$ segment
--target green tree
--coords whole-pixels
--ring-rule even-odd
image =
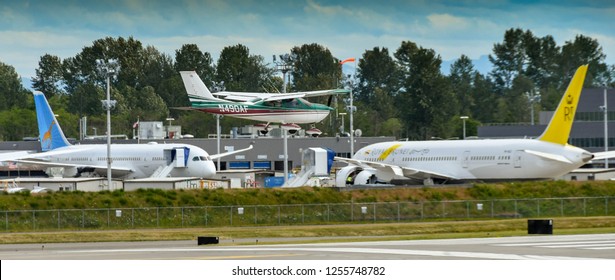
[[[474,101],[474,91],[473,78],[478,72],[474,70],[472,62],[467,56],[463,55],[451,65],[451,73],[449,77],[451,85],[452,92],[459,104],[459,115],[470,116],[475,106]]]
[[[36,76],[32,78],[32,82],[33,88],[44,93],[47,98],[64,93],[59,87],[62,81],[63,75],[62,76],[63,71],[62,62],[60,58],[56,56],[46,54],[40,58],[38,65],[39,67],[35,70]]]
[[[451,118],[455,113],[456,101],[453,97],[448,80],[440,73],[441,59],[433,50],[420,47],[412,42],[404,41],[395,53],[401,72],[401,85],[403,89],[397,97],[397,105],[400,110],[400,116],[405,122],[405,128],[407,132],[407,137],[417,139],[428,139],[433,136],[445,138],[451,134],[450,123]]]
[[[494,44],[493,51],[493,55],[489,55],[489,59],[493,66],[491,74],[494,78],[495,85],[499,92],[503,92],[503,90],[512,86],[513,79],[519,74],[523,72],[527,59],[526,49],[524,44],[528,39],[533,37],[530,31],[525,32],[519,28],[507,30],[504,35],[504,42]]]
[[[291,50],[291,56],[293,60],[292,78],[293,82],[292,86],[294,91],[303,91],[329,89],[337,88],[338,83],[342,78],[341,66],[338,59],[334,58],[330,51],[325,47],[315,43],[293,47]]]
[[[583,35],[577,35],[574,41],[567,41],[562,48],[562,60],[560,63],[563,71],[561,77],[564,79],[561,81],[562,87],[566,87],[569,81],[578,67],[584,64],[589,64],[587,76],[584,83],[584,87],[594,87],[603,86],[610,81],[608,67],[604,61],[607,58],[597,40]]]
[[[28,91],[23,88],[21,81],[17,73],[13,67],[0,62],[0,110],[4,110],[15,107],[19,107],[22,108],[27,106],[27,101],[26,97]]]
[[[254,55],[250,55],[249,50],[246,46],[239,44],[234,46],[224,48],[219,57],[216,69],[216,78],[218,82],[224,82],[225,89],[231,91],[241,91],[262,92],[266,87],[267,82],[274,71],[265,66],[263,56]]]

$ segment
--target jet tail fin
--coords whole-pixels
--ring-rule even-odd
[[[191,102],[195,99],[202,101],[205,100],[220,100],[212,95],[211,93],[195,71],[180,71],[181,76],[186,90]]]
[[[557,144],[563,145],[567,144],[572,125],[586,74],[587,73],[588,65],[582,65],[577,69],[575,73],[550,122],[546,129],[539,138],[540,140]]]
[[[41,146],[43,152],[66,146],[70,146],[70,144],[66,138],[60,126],[43,93],[39,91],[34,91],[34,99],[37,117],[39,132],[39,138]]]

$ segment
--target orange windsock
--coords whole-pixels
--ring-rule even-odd
[[[347,62],[355,62],[355,58],[354,57],[352,58],[348,58],[340,62],[340,64],[343,64]]]

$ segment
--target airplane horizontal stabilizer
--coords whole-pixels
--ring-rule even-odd
[[[550,160],[555,161],[562,162],[568,164],[572,164],[572,162],[563,156],[562,155],[547,153],[530,150],[523,150],[524,152]]]
[[[608,151],[604,152],[599,152],[593,153],[594,157],[593,156],[593,160],[604,159],[611,158],[615,158],[615,151]]]

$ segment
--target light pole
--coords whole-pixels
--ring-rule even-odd
[[[353,57],[344,60],[340,62],[340,65],[344,65],[342,64],[349,62],[354,62],[354,73],[352,79],[350,83],[350,89],[349,106],[347,107],[347,111],[349,111],[350,115],[349,114],[350,122],[350,156],[352,157],[354,154],[354,137],[353,116],[353,112],[357,109],[353,105],[353,92],[354,80],[356,77],[356,68],[357,70],[356,59]],[[350,74],[348,77],[350,78]]]
[[[174,119],[175,118],[169,117],[165,119],[167,120],[165,121],[168,121],[167,132],[167,138],[171,139],[169,138],[172,138],[170,136],[170,132],[171,124]]]
[[[214,114],[214,118],[216,118],[216,122],[217,140],[217,154],[220,154],[220,142],[221,134],[220,119],[224,116],[219,114]],[[217,171],[220,171],[220,157],[218,157],[217,160]]]
[[[292,64],[295,59],[295,54],[285,54],[283,55],[279,55],[280,60],[278,62],[275,55],[273,55],[273,61],[276,66],[278,71],[282,72],[283,76],[283,87],[282,92],[286,94],[286,73],[292,71]],[[284,148],[283,152],[284,160],[284,175],[283,186],[285,186],[287,182],[288,178],[288,150],[287,137],[288,131],[282,126],[282,131],[284,142]]]
[[[465,141],[466,137],[466,120],[470,117],[466,116],[460,116],[460,119],[462,119],[463,125],[463,138]]]
[[[605,84],[604,93],[604,120],[604,147],[606,153],[608,150],[608,115],[607,96],[607,89]],[[605,160],[605,168],[609,169],[609,160],[607,157]]]
[[[342,136],[343,136],[343,135],[345,131],[345,127],[344,123],[345,115],[348,113],[339,113],[339,115],[341,115],[342,122],[340,123],[342,123],[340,128]]]
[[[112,171],[111,167],[112,163],[111,154],[111,121],[110,112],[111,108],[115,106],[116,101],[110,99],[110,78],[115,75],[116,70],[117,66],[117,61],[113,59],[106,61],[97,58],[96,62],[98,66],[99,71],[106,76],[107,89],[106,94],[106,100],[102,100],[103,108],[105,108],[107,112],[107,174],[108,190],[111,190],[112,176]]]
[[[533,125],[535,124],[534,119],[534,106],[533,104],[538,101],[540,101],[541,97],[540,93],[538,93],[533,90],[529,91],[531,92],[526,92],[525,94],[530,104],[531,114],[531,125]]]

